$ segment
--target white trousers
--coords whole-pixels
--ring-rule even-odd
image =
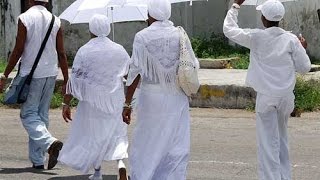
[[[256,108],[257,128],[256,126],[257,134],[258,156],[258,166],[259,180],[291,180],[291,173],[289,155],[289,149],[287,133],[287,129],[288,119],[290,115],[294,108],[294,94],[292,93],[285,97],[276,98],[265,95],[258,93],[257,98],[256,104]]]

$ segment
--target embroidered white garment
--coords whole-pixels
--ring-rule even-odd
[[[127,84],[129,86],[140,73],[141,77],[140,92],[137,97],[137,121],[129,154],[130,158],[131,176],[131,180],[185,180],[190,148],[190,125],[189,104],[187,96],[182,91],[177,82],[177,72],[180,54],[180,34],[178,28],[174,27],[172,22],[168,21],[157,21],[147,28],[137,33],[134,41],[132,58],[133,62],[130,67]]]
[[[131,85],[135,78],[140,74],[142,78],[142,84],[159,84],[163,89],[167,89],[172,93],[182,92],[177,82],[177,70],[179,62],[180,52],[180,37],[179,30],[175,27],[174,27],[172,22],[168,21],[156,21],[149,27],[137,33],[134,41],[132,59],[133,63],[130,67],[129,75],[128,76],[127,85]]]
[[[80,101],[74,118],[72,123],[70,132],[67,140],[60,154],[59,161],[83,173],[87,173],[92,168],[98,168],[101,164],[103,160],[118,160],[128,157],[127,152],[128,145],[127,134],[127,126],[122,120],[122,108],[125,100],[124,93],[123,76],[127,74],[128,68],[131,61],[129,56],[123,47],[113,42],[106,37],[98,37],[91,40],[78,51],[74,63],[71,76],[67,88],[67,93],[71,94]]]

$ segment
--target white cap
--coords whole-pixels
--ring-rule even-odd
[[[285,14],[285,9],[283,5],[280,1],[276,0],[267,0],[266,2],[261,5],[260,5],[256,8],[257,10],[262,12],[262,14],[266,19],[270,21],[274,21],[277,22],[282,20]]]
[[[48,4],[49,0],[36,0],[34,1],[46,2],[47,2]]]

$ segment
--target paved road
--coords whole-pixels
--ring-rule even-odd
[[[188,174],[188,180],[256,180],[256,157],[255,134],[255,127],[254,114],[249,112],[237,110],[199,109],[192,109],[192,150]],[[72,179],[76,180],[87,179],[88,175],[79,175],[79,173],[59,164],[56,169],[49,171],[37,172],[30,170],[27,154],[27,139],[25,131],[21,125],[18,114],[19,110],[6,109],[0,108],[0,180],[42,180],[46,179],[55,180]],[[291,119],[289,129],[290,133],[293,174],[293,180],[320,180],[320,113],[306,113],[299,119]],[[51,132],[59,138],[65,139],[68,129],[68,125],[63,122],[60,116],[60,110],[51,110]],[[116,180],[116,162],[104,163],[103,170],[106,180]],[[132,133],[132,126],[128,129]]]

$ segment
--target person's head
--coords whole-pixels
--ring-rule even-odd
[[[285,9],[283,5],[280,1],[276,0],[269,0],[267,1],[261,5],[260,4],[257,8],[258,11],[261,11],[262,14],[261,19],[263,24],[266,28],[273,27],[278,27],[279,25],[279,23],[283,18],[285,14]]]
[[[46,8],[47,4],[48,6],[49,0],[29,0],[29,5],[31,6],[38,5],[45,6]]]
[[[170,0],[150,0],[148,4],[148,21],[147,19],[148,25],[150,25],[156,21],[163,21],[168,20],[171,16],[171,3],[168,1]]]
[[[89,29],[92,37],[106,37],[110,34],[111,30],[109,19],[104,15],[99,15],[97,14],[92,17],[89,23]]]

